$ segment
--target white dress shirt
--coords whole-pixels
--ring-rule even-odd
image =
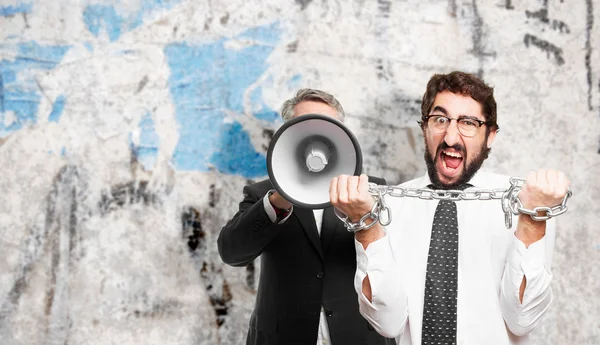
[[[518,219],[513,216],[513,229],[505,228],[504,214],[499,200],[456,201],[459,235],[457,317],[457,345],[482,345],[529,344],[528,335],[538,322],[550,304],[552,297],[550,286],[552,275],[550,267],[555,235],[555,223],[552,219],[546,222],[546,236],[527,247],[514,235]],[[357,256],[357,269],[355,277],[355,288],[359,296],[360,312],[380,334],[396,339],[398,345],[421,345],[421,339],[426,266],[433,218],[438,201],[404,197],[399,198],[386,196],[385,200],[391,208],[392,218],[391,224],[384,228],[386,236],[370,244],[365,251],[359,242],[355,241]],[[474,186],[466,190],[506,188],[510,186],[508,176],[478,172],[469,183]],[[400,185],[409,188],[426,188],[431,182],[427,175]],[[368,274],[372,291],[372,303],[362,294],[362,281]],[[519,299],[519,290],[524,274],[527,281],[522,304]]]
[[[317,345],[331,345],[330,335],[323,306],[321,307],[320,316],[319,328],[318,332]],[[270,193],[266,193],[268,194],[263,198],[263,204],[266,212],[270,219],[273,223],[277,221],[277,216],[275,210],[271,204],[268,198]],[[315,219],[317,229],[320,237],[321,231],[323,214],[324,210],[322,209],[314,209],[313,212]],[[293,205],[289,213],[282,220],[277,223],[279,224],[284,223],[291,215],[293,211]]]

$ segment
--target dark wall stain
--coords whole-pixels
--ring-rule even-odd
[[[448,5],[448,11],[450,16],[452,17],[456,17],[457,15],[457,5],[456,0],[449,0]]]
[[[182,227],[182,233],[184,240],[187,240],[187,244],[194,259],[200,266],[200,276],[209,297],[210,302],[216,314],[216,323],[219,327],[225,322],[228,311],[231,306],[232,297],[229,285],[223,275],[220,267],[215,267],[214,263],[209,261],[210,257],[208,252],[207,233],[204,231],[201,220],[201,214],[199,210],[193,207],[186,207],[181,215]]]
[[[478,11],[477,4],[475,0],[473,0],[473,12],[474,18],[472,34],[473,47],[472,52],[478,59],[479,65],[477,72],[477,77],[483,78],[483,58],[482,35],[483,35],[482,31],[483,21]]]
[[[11,315],[13,311],[24,291],[28,286],[26,277],[32,267],[26,267],[22,272],[20,277],[16,279],[13,285],[8,293],[6,298],[3,302],[0,309],[0,330],[2,330],[1,334],[5,334],[4,328],[9,324],[6,320]]]
[[[262,144],[262,148],[264,151],[268,151],[269,143],[271,142],[275,132],[274,130],[269,128],[265,128],[262,133],[262,137],[267,139],[265,144]]]
[[[391,12],[391,1],[387,0],[379,0],[377,1],[378,5],[379,14],[385,17],[389,17],[389,13]]]
[[[26,29],[29,29],[30,27],[29,23],[28,22],[28,18],[27,13],[23,12],[22,14],[25,24]],[[61,20],[62,22],[62,19]]]
[[[553,30],[568,34],[570,33],[570,29],[568,25],[562,21],[553,19],[551,21],[548,15],[548,8],[543,8],[534,12],[526,10],[525,13],[528,19],[536,19],[545,24],[548,24]]]
[[[368,154],[377,157],[381,157],[385,154],[384,153],[388,146],[389,145],[385,142],[379,137],[375,140],[375,144],[370,147]]]
[[[527,9],[526,13],[525,11],[527,18],[534,18],[538,19],[542,22],[545,23],[549,23],[548,13],[548,9],[547,8],[543,8],[535,12],[529,11]]]
[[[16,274],[17,276],[5,299],[0,306],[0,334],[6,335],[11,331],[6,329],[10,324],[7,320],[15,310],[22,295],[28,287],[30,273],[34,270],[37,265],[47,265],[49,279],[46,285],[46,294],[44,298],[44,312],[50,316],[52,307],[55,302],[55,286],[57,278],[57,271],[60,260],[68,260],[68,264],[71,264],[70,256],[66,258],[60,258],[60,244],[61,232],[65,232],[69,237],[69,256],[75,246],[75,236],[77,221],[77,217],[75,213],[77,209],[77,195],[78,173],[77,168],[73,166],[66,166],[61,168],[54,180],[51,190],[46,199],[45,224],[41,227],[31,226],[24,230],[29,232],[20,251],[22,254],[21,271]],[[40,260],[49,250],[51,254],[50,264],[44,260]],[[49,322],[56,322],[64,324],[64,320],[48,320],[45,332],[49,332]]]
[[[57,246],[59,246],[58,240],[58,236],[54,236],[52,244],[52,250],[50,274],[50,279],[49,283],[46,287],[45,300],[45,306],[44,311],[46,316],[49,316],[54,302],[56,281],[56,270],[60,259]]]
[[[104,215],[114,210],[127,204],[142,203],[146,205],[156,204],[160,202],[158,195],[147,190],[148,181],[132,181],[127,183],[121,184],[111,187],[110,191],[103,190],[99,204],[100,213]]]
[[[148,81],[148,77],[146,74],[139,83],[137,88],[136,93],[138,93],[144,88]]]
[[[290,53],[295,53],[297,50],[299,42],[298,40],[292,42],[287,45],[287,52]]]
[[[564,22],[559,20],[551,19],[549,18],[548,0],[543,0],[542,4],[542,8],[536,11],[525,11],[525,14],[528,19],[534,19],[549,26],[552,30],[560,32],[562,34],[570,34],[570,27]],[[550,42],[527,33],[524,37],[524,44],[528,47],[532,45],[546,52],[549,59],[551,55],[552,55],[556,64],[560,66],[565,63],[563,56],[563,50]]]
[[[484,48],[484,36],[483,29],[484,25],[482,17],[479,13],[478,9],[477,0],[472,0],[473,14],[473,22],[472,37],[473,47],[470,52],[478,59],[478,68],[476,74],[478,77],[483,79],[485,57],[494,57],[495,59],[496,53],[494,52],[486,52]]]
[[[377,102],[375,111],[379,113],[387,113],[392,112],[403,118],[417,116],[420,118],[421,108],[421,99],[413,98],[403,93],[396,93],[389,98],[382,102]],[[373,119],[369,119],[369,122],[378,121]],[[395,129],[399,129],[399,127],[395,127]]]
[[[220,18],[220,22],[222,25],[226,25],[228,23],[230,16],[228,12],[226,13],[225,14],[225,15]]]
[[[592,101],[592,93],[593,87],[591,58],[592,54],[591,35],[592,29],[594,24],[593,5],[592,0],[586,0],[586,8],[587,12],[586,19],[586,27],[585,56],[586,76],[588,87],[588,93],[587,98],[588,108],[591,112],[593,110]]]
[[[162,303],[155,303],[151,304],[147,310],[138,310],[140,309],[133,310],[132,314],[137,318],[158,318],[164,315],[174,315],[176,312],[184,307],[181,302],[174,300],[166,301]],[[123,310],[127,313],[127,307]],[[148,304],[146,299],[144,305]]]
[[[392,3],[387,0],[378,0],[377,3],[376,25],[377,45],[377,49],[380,57],[377,58],[375,64],[376,74],[379,81],[383,82],[381,85],[383,90],[393,79],[393,73],[390,67],[390,63],[385,52],[390,49],[388,39],[389,25],[390,27],[389,21]]]
[[[209,187],[210,192],[209,195],[209,206],[212,208],[214,208],[217,203],[219,202],[220,198],[220,194],[217,190],[215,184],[211,184]]]
[[[513,10],[514,8],[513,3],[512,5],[512,0],[505,0],[505,9],[509,10]]]
[[[529,34],[525,34],[524,38],[524,42],[525,46],[529,48],[531,45],[536,47],[547,53],[548,59],[551,55],[554,57],[555,61],[559,66],[564,64],[565,61],[562,55],[564,51],[560,48],[545,40],[539,38],[535,36]]]
[[[59,171],[48,200],[49,211],[46,223],[49,227],[48,235],[51,253],[51,259],[49,271],[50,282],[47,287],[45,301],[45,314],[49,316],[51,313],[53,304],[55,303],[55,289],[58,278],[59,264],[66,261],[66,265],[71,265],[73,260],[73,253],[77,243],[77,187],[79,176],[77,168],[73,166],[65,166]],[[61,244],[64,232],[67,236],[68,240],[68,252],[66,257],[61,257]],[[50,331],[50,325],[48,324],[48,331]]]
[[[378,79],[388,81],[393,78],[393,74],[388,67],[388,64],[381,58],[377,58],[376,61],[375,65],[377,76]]]
[[[232,294],[228,282],[224,279],[220,291],[214,287],[211,283],[205,284],[209,297],[211,305],[215,311],[216,315],[216,323],[219,327],[223,325],[228,314],[228,311],[231,306]],[[208,265],[205,261],[200,272],[201,276],[205,282],[211,282],[211,276],[214,276],[215,274],[222,275],[221,269],[216,270],[213,264]]]
[[[51,333],[50,324],[60,327],[70,327],[70,316],[52,315],[52,307],[57,303],[64,303],[57,308],[65,308],[67,300],[57,300],[55,294],[56,281],[65,277],[58,277],[59,264],[72,266],[74,253],[78,240],[76,231],[78,220],[77,215],[78,201],[81,191],[78,168],[74,166],[64,166],[59,171],[55,178],[50,191],[46,199],[45,221],[43,227],[32,226],[25,229],[28,233],[24,240],[20,251],[22,255],[20,266],[20,272],[16,272],[15,280],[6,297],[0,306],[0,334],[7,335],[12,331],[6,327],[11,323],[5,320],[10,318],[15,310],[23,293],[27,290],[29,281],[28,277],[38,264],[46,266],[47,272],[46,293],[44,297],[44,312],[48,316],[45,330],[37,330],[45,333],[51,342],[62,341],[66,339],[57,339],[57,336]],[[67,242],[68,250],[63,257],[61,250],[64,246],[64,241]],[[40,259],[50,251],[50,262]]]
[[[199,246],[203,251],[206,249],[206,245],[205,240],[206,234],[202,227],[200,213],[198,210],[192,207],[187,207],[182,214],[181,218],[184,237],[187,237],[188,241],[187,243],[189,248],[192,252],[196,250]]]
[[[204,31],[206,31],[210,30],[210,26],[212,23],[213,18],[212,17],[208,17],[210,18],[207,18],[204,24],[204,28],[203,26]]]
[[[301,6],[301,10],[303,10],[313,1],[311,0],[295,0],[295,2]]]
[[[568,34],[570,33],[570,29],[567,24],[561,21],[553,20],[552,19],[552,23],[551,28],[556,31],[557,29],[560,33],[564,33]]]

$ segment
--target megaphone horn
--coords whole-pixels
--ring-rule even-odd
[[[278,129],[270,143],[267,154],[267,168],[270,180],[276,190],[286,199],[293,204],[302,207],[312,209],[320,209],[330,206],[329,187],[331,179],[342,174],[351,175],[360,175],[362,168],[362,155],[358,141],[348,128],[339,121],[333,117],[319,114],[306,114],[294,118],[286,122]]]

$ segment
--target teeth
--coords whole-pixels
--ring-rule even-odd
[[[460,153],[454,152],[445,152],[444,150],[444,154],[445,154],[452,157],[458,158],[462,158],[462,155]]]

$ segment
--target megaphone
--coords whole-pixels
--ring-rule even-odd
[[[293,204],[304,208],[315,209],[320,209],[330,206],[329,188],[331,179],[342,174],[351,175],[360,175],[362,171],[362,156],[360,146],[356,138],[347,127],[333,117],[319,114],[306,114],[292,119],[284,123],[275,133],[270,143],[267,154],[267,169],[270,180],[276,190],[287,200]]]

